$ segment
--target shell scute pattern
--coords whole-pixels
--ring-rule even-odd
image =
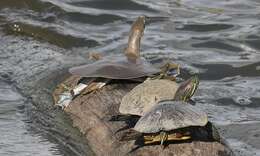
[[[164,79],[148,80],[150,79],[148,79],[134,88],[122,98],[122,101],[119,109],[120,113],[124,114],[128,114],[137,115],[143,116],[145,112],[149,111],[158,101],[165,100],[173,100],[175,96],[175,94],[178,88],[178,84],[176,82]]]
[[[140,119],[136,124],[134,128],[137,131],[144,133],[156,133],[162,131],[170,131],[176,129],[192,126],[204,126],[206,125],[208,121],[207,114],[198,108],[187,103],[179,101],[161,101],[163,102],[159,102],[157,106],[156,106],[148,112],[142,117]]]

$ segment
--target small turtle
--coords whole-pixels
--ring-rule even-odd
[[[123,140],[129,140],[136,139],[142,135],[144,141],[144,145],[158,142],[160,142],[162,146],[165,141],[178,140],[183,140],[192,139],[189,130],[183,128],[189,127],[200,126],[205,126],[208,122],[208,117],[206,113],[198,108],[182,101],[175,101],[168,100],[164,101],[159,101],[152,109],[144,114],[135,125],[131,134],[127,134],[120,139]]]
[[[180,85],[173,81],[165,79],[157,79],[153,80],[149,79],[138,85],[123,97],[119,108],[119,112],[122,114],[129,115],[135,115],[142,116],[154,106],[159,101],[166,100],[187,101],[193,96],[198,86],[199,82],[199,80],[197,76],[192,76],[191,78],[181,83]]]

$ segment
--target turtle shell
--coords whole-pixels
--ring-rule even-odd
[[[139,119],[134,128],[134,130],[135,130],[142,133],[156,133],[162,131],[169,131],[181,128],[183,128],[191,126],[204,126],[207,124],[208,120],[207,114],[203,111],[198,108],[187,103],[180,101],[161,101],[152,109]]]
[[[153,106],[157,104],[158,101],[165,100],[173,100],[175,96],[175,94],[178,88],[178,84],[175,82],[170,80],[164,79],[160,79],[150,80],[148,79],[134,88],[123,97],[119,108],[119,112],[123,114],[127,114],[143,116],[146,112],[150,110]]]
[[[84,65],[76,67],[71,68],[70,67],[69,72],[74,75],[78,75],[84,77],[99,77],[113,79],[131,79],[143,77],[152,75],[160,72],[160,70],[154,67],[148,62],[144,59],[143,58],[139,58],[134,61],[130,61],[127,57],[123,56],[111,56],[97,61],[91,64]]]

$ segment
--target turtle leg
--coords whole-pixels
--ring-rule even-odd
[[[171,63],[167,62],[169,63],[167,63],[161,67],[161,71],[159,75],[154,76],[152,79],[166,79],[175,80],[175,77],[179,75],[180,73],[180,66],[179,64]],[[174,69],[175,69],[177,70],[177,74],[176,72],[175,76],[169,75],[169,72]]]
[[[168,135],[168,139],[166,140],[171,141],[173,140],[178,141],[191,139],[191,135],[190,132],[186,132],[184,133],[176,133],[170,134]]]
[[[101,82],[97,82],[93,81],[95,82],[90,82],[90,84],[79,94],[81,95],[83,95],[81,96],[91,93],[89,92],[93,92],[97,91],[102,88],[108,83],[112,80],[108,79],[105,79],[105,80]]]
[[[75,97],[79,95],[80,93],[81,95],[81,93],[84,89],[88,87],[88,84],[80,83],[78,85],[73,88],[70,92],[73,97]]]
[[[160,133],[160,138],[161,142],[160,143],[161,147],[163,147],[163,144],[166,140],[167,142],[168,137],[167,133],[163,131],[161,132]]]
[[[167,63],[163,66],[161,67],[162,73],[164,76],[169,76],[168,73],[169,72],[174,69],[178,70],[176,71],[178,72],[174,75],[177,76],[180,74],[180,65],[178,64],[167,62],[169,63]]]
[[[168,134],[165,132],[161,132],[160,134],[154,135],[144,135],[144,143],[145,145],[150,144],[156,143],[160,142],[161,144],[162,145],[163,145],[165,141],[179,141],[191,139],[190,133],[189,132],[181,133],[176,133]]]
[[[160,138],[157,137],[159,136],[148,135],[144,135],[144,145],[146,145],[158,142],[159,140],[160,142]]]
[[[60,90],[58,91],[59,93],[58,94],[52,93],[53,98],[55,106],[57,103],[58,105],[59,100],[60,101],[62,94],[66,92],[69,92],[73,89],[71,87],[66,85],[67,84],[62,83],[59,85],[58,86],[55,90]]]
[[[85,88],[83,89],[85,90],[81,90],[83,91],[79,94],[83,96],[84,95],[86,95],[90,93],[91,92],[93,92],[97,90],[102,87],[100,83],[97,83],[93,82],[91,83]]]
[[[100,52],[90,52],[89,55],[89,59],[92,60],[97,60],[95,61],[100,60],[102,59],[102,56]]]
[[[144,143],[145,145],[155,143],[161,142],[161,132],[160,134],[154,135],[144,135]]]
[[[63,83],[61,83],[61,87],[63,87],[65,91],[71,91],[72,88]]]

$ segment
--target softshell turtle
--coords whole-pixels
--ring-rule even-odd
[[[96,62],[89,64],[71,68],[70,67],[69,72],[73,75],[77,75],[83,78],[90,78],[86,81],[80,82],[72,88],[62,85],[61,86],[65,91],[58,97],[54,96],[54,100],[56,105],[60,106],[65,109],[70,103],[71,100],[79,94],[83,93],[87,93],[97,89],[101,88],[108,83],[110,79],[129,79],[151,75],[155,73],[159,72],[159,69],[155,68],[150,64],[143,59],[139,57],[140,55],[140,45],[141,37],[143,36],[143,32],[145,27],[145,17],[141,16],[133,23],[130,33],[129,38],[128,45],[125,51],[125,56],[111,56],[103,58],[97,53],[91,54],[89,58],[95,58]]]
[[[123,97],[119,108],[119,112],[122,114],[131,115],[135,115],[142,116],[148,111],[155,105],[156,105],[158,101],[166,100],[187,101],[193,96],[198,86],[199,82],[199,80],[197,76],[192,76],[191,78],[181,83],[180,85],[173,81],[166,79],[157,79],[153,80],[149,79],[138,85],[129,92]]]
[[[68,105],[72,98],[81,93],[81,92],[88,93],[94,90],[101,88],[105,85],[112,79],[128,79],[130,80],[138,78],[147,77],[158,74],[160,79],[164,74],[160,73],[161,70],[152,66],[150,63],[140,56],[140,43],[145,27],[145,16],[139,16],[133,24],[131,28],[127,47],[124,52],[125,56],[110,56],[102,58],[98,56],[99,57],[93,57],[98,59],[97,61],[91,64],[84,65],[76,67],[70,68],[69,71],[72,75],[76,75],[85,78],[90,78],[87,83],[80,83],[73,89],[70,90],[72,95],[68,94],[64,94],[64,98],[63,97],[59,98],[58,105],[65,107]],[[97,81],[98,78],[103,78],[101,82]],[[172,66],[169,68],[174,68],[179,66]],[[66,99],[65,104],[63,99]]]
[[[145,144],[149,144],[159,142],[163,145],[164,141],[177,140],[186,140],[191,138],[189,131],[182,129],[188,127],[201,126],[205,126],[208,122],[208,117],[206,113],[198,108],[182,101],[177,101],[168,100],[164,101],[159,101],[151,110],[147,112],[140,118],[136,124],[133,129],[135,134],[128,135],[128,138],[124,140],[136,139],[136,137],[142,136]]]
[[[149,76],[159,73],[161,70],[152,66],[150,63],[140,56],[140,45],[141,39],[143,35],[145,27],[145,16],[139,16],[133,24],[131,28],[129,37],[127,47],[124,52],[125,56],[110,56],[102,58],[98,57],[98,61],[91,64],[84,65],[76,67],[70,68],[69,71],[71,74],[89,78],[94,78],[98,77],[110,79],[131,79]],[[166,70],[169,68],[178,68],[179,66],[175,64],[171,64],[171,66],[166,66]]]
[[[74,75],[78,75],[82,77],[89,78],[104,78],[109,80],[112,79],[133,79],[150,76],[160,72],[160,69],[153,67],[150,63],[140,56],[140,45],[141,39],[143,35],[145,27],[145,16],[139,16],[133,24],[130,31],[127,47],[124,52],[125,56],[110,56],[102,58],[100,57],[93,57],[98,59],[95,63],[80,66],[69,69],[69,72]],[[103,81],[102,84],[98,84],[98,85],[102,87],[105,85]]]
[[[128,80],[144,77],[151,76],[155,74],[160,74],[155,78],[161,78],[166,77],[166,72],[168,69],[179,69],[179,67],[177,64],[169,63],[164,66],[161,70],[152,66],[150,63],[140,56],[140,46],[141,38],[143,35],[145,27],[145,16],[139,16],[133,24],[131,28],[129,37],[127,47],[124,52],[125,56],[109,56],[103,58],[97,55],[94,55],[97,61],[91,64],[84,65],[76,67],[70,68],[69,72],[74,75],[78,75],[85,78],[93,78],[94,80],[97,78],[106,78],[105,82],[95,83],[98,87],[94,86],[92,90],[103,87],[107,83],[107,79],[130,79]],[[89,86],[87,85],[80,85],[84,87],[79,87],[78,92],[80,92],[82,88]],[[179,70],[177,72],[179,75]]]
[[[97,61],[93,63],[69,69],[69,72],[74,75],[78,75],[83,77],[94,78],[99,77],[111,79],[132,79],[147,76],[149,76],[157,73],[161,71],[154,67],[148,62],[143,58],[140,57],[140,43],[145,27],[145,16],[139,16],[133,24],[131,28],[127,47],[125,50],[125,56],[114,56],[106,57]]]

